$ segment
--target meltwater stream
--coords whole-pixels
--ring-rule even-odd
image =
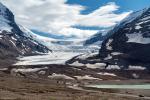
[[[150,89],[150,84],[142,84],[140,85],[87,85],[86,87],[98,88],[103,89]]]

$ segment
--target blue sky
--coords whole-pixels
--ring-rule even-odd
[[[17,23],[18,23],[30,29],[35,30],[42,31],[48,33],[59,34],[67,36],[76,36],[80,38],[85,38],[90,36],[96,33],[100,30],[105,28],[107,29],[114,26],[123,19],[131,13],[131,12],[139,10],[150,6],[150,0],[0,0],[3,3],[14,13]]]
[[[86,14],[90,13],[95,10],[99,8],[101,6],[103,6],[110,2],[115,2],[118,6],[119,4],[120,8],[117,12],[129,11],[131,10],[135,11],[140,10],[146,7],[150,7],[150,0],[68,0],[67,3],[70,4],[79,4],[84,6],[88,6],[86,7],[88,8],[80,13]]]

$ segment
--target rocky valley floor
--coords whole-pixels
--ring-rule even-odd
[[[4,69],[0,71],[0,100],[149,100],[150,98],[150,90],[146,90],[122,89],[101,89],[89,88],[85,88],[84,85],[89,84],[133,84],[140,83],[138,84],[148,83],[149,85],[150,81],[148,80],[140,80],[142,79],[136,80],[129,80],[125,79],[117,81],[105,80],[99,80],[98,77],[95,79],[91,77],[97,77],[90,72],[93,76],[79,77],[76,79],[72,79],[74,75],[80,75],[84,74],[90,69],[86,69],[80,70],[75,72],[75,69],[73,70],[64,65],[63,66],[57,65],[47,65],[49,70],[45,69],[41,69],[31,70],[31,68],[40,67],[36,65],[34,66],[22,66],[14,67],[9,69]],[[71,76],[68,76],[62,75],[63,73],[71,72],[74,71]],[[29,73],[28,71],[29,69],[25,70],[25,68],[30,68],[30,71]],[[56,71],[53,75],[52,72],[57,69],[57,72]],[[109,78],[109,74],[108,76],[106,75],[108,79],[111,79],[112,77]],[[23,68],[24,70],[20,70],[17,68]],[[61,75],[57,74],[55,73],[62,73]],[[44,70],[47,72],[44,74]],[[44,64],[45,67],[42,68],[47,68]],[[61,67],[63,67],[64,71]],[[89,71],[88,73],[85,74],[89,74]]]
[[[69,54],[69,56],[65,53],[60,53],[60,55],[59,56],[55,54],[44,55],[24,57],[20,58],[18,62],[12,66],[6,67],[0,67],[0,100],[118,100],[150,100],[150,89],[108,89],[104,88],[98,89],[99,88],[86,87],[89,85],[102,85],[109,84],[107,85],[118,84],[122,84],[120,85],[129,84],[133,85],[138,84],[150,84],[150,75],[149,77],[150,72],[147,70],[136,70],[132,69],[122,70],[115,70],[103,69],[97,65],[92,64],[88,63],[86,65],[74,66],[79,64],[76,61],[75,65],[74,64],[70,65],[66,65],[65,63],[66,59],[69,59],[78,54],[74,53]]]

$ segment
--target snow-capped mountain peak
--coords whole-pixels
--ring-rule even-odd
[[[0,59],[1,57],[4,58],[11,58],[16,57],[20,55],[30,55],[37,54],[37,52],[46,53],[48,53],[50,50],[45,46],[41,44],[36,41],[33,40],[33,38],[30,38],[24,35],[25,34],[19,27],[16,23],[14,17],[13,13],[5,6],[4,5],[0,3],[0,52],[1,50],[0,55]]]

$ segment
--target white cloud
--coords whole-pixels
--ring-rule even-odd
[[[95,34],[97,32],[96,30],[81,30],[76,28],[71,28],[71,27],[70,28],[64,28],[59,31],[59,33],[64,33],[64,35],[72,35],[73,34],[73,35],[79,36],[79,38],[84,38],[84,37],[87,37],[92,35]],[[98,30],[99,31],[99,30]]]
[[[115,14],[114,12],[118,10],[119,9],[119,5],[118,7],[115,3],[108,3],[108,4],[99,8],[91,13],[87,15],[81,15],[80,20],[78,23],[79,25],[86,26],[94,26],[105,27],[109,27],[113,26],[118,22],[122,20],[124,18],[129,14],[132,12],[124,12],[120,14]]]
[[[6,5],[15,13],[17,22],[20,24],[24,25],[24,26],[29,28],[36,29],[43,31],[46,31],[59,34],[70,35],[76,35],[80,37],[86,37],[90,35],[92,35],[98,31],[94,30],[82,30],[70,27],[75,25],[88,26],[108,27],[109,27],[114,25],[128,15],[131,12],[124,12],[120,14],[116,14],[113,12],[119,9],[119,7],[114,3],[110,3],[106,5],[99,8],[91,13],[87,15],[84,15],[80,14],[81,11],[85,9],[86,9],[86,7],[79,5],[71,5],[64,3],[68,0],[0,0],[0,1]]]

